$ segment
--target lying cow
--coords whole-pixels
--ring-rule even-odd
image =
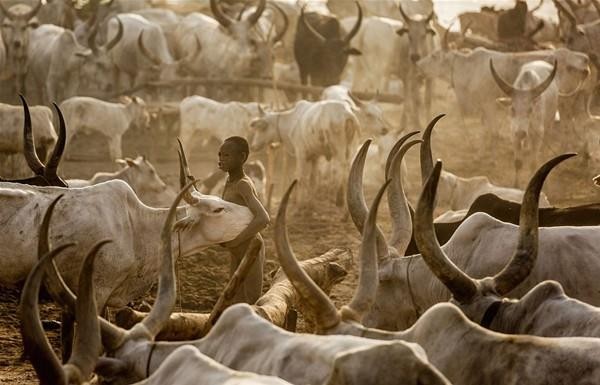
[[[304,202],[308,201],[309,190],[318,185],[316,168],[318,159],[322,156],[342,170],[347,169],[354,143],[360,132],[360,124],[351,109],[346,103],[338,101],[329,101],[309,102],[304,100],[297,103],[292,109],[281,112],[267,112],[261,117],[253,120],[250,124],[252,136],[251,147],[253,151],[257,151],[274,142],[280,142],[289,153],[293,153],[296,160],[296,177],[301,179],[302,192],[299,199]],[[344,186],[339,175],[332,176],[331,183],[338,191],[336,201],[338,205],[343,205]],[[309,171],[304,171],[308,163]]]
[[[160,177],[151,163],[143,156],[139,156],[135,159],[128,158],[122,159],[117,159],[117,163],[123,166],[121,170],[112,173],[104,172],[96,173],[90,180],[72,179],[67,180],[69,187],[84,187],[98,184],[109,180],[118,179],[125,181],[133,190],[143,203],[153,207],[167,207],[173,199],[176,194],[165,183]]]
[[[137,97],[123,99],[123,103],[112,103],[89,97],[79,97],[75,96],[64,101],[59,105],[70,125],[67,142],[70,143],[73,137],[79,133],[89,134],[95,133],[107,138],[110,158],[114,160],[122,157],[122,136],[133,125],[143,129],[147,128],[150,119],[144,101]]]
[[[221,143],[227,138],[231,136],[239,136],[246,137],[248,127],[252,119],[259,117],[262,112],[259,103],[253,102],[249,103],[233,102],[223,103],[207,98],[200,96],[191,96],[182,100],[179,107],[180,117],[180,138],[184,148],[185,152],[190,153],[194,142],[194,137],[200,137],[205,142],[211,139],[216,140]]]

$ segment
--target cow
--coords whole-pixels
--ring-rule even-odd
[[[600,56],[600,19],[587,22],[579,21],[576,16],[559,1],[555,1],[555,5],[559,11],[559,15],[564,16],[564,27],[561,26],[562,32],[562,38],[565,43],[567,48],[588,54],[590,58],[594,58],[594,64],[597,64],[598,57]],[[596,7],[599,16],[600,14],[600,3],[596,0],[591,1]],[[595,12],[585,11],[592,14]]]
[[[355,1],[358,12],[358,16],[356,22],[350,31],[345,36],[339,21],[336,17],[316,12],[306,12],[303,6],[298,22],[294,42],[294,56],[299,68],[301,84],[308,84],[309,77],[311,85],[326,87],[340,83],[342,73],[350,55],[361,55],[360,51],[349,45],[360,29],[362,21],[362,9],[359,3]]]
[[[199,41],[194,50],[179,60],[174,60],[169,50],[166,38],[160,25],[149,21],[138,14],[119,14],[118,20],[123,23],[123,37],[111,51],[112,60],[116,68],[115,79],[115,84],[122,84],[125,88],[132,87],[152,81],[173,81],[195,71],[191,65],[201,50]],[[108,23],[108,35],[113,36],[118,27],[118,21],[113,18]],[[173,98],[161,92],[161,95],[170,100]],[[122,78],[121,82],[117,81],[118,77]]]
[[[347,103],[355,114],[359,121],[361,128],[365,130],[365,134],[378,136],[387,134],[391,127],[390,123],[385,118],[384,113],[377,101],[377,96],[372,100],[367,102],[359,100],[347,87],[340,85],[336,85],[325,88],[321,95],[321,100],[337,100]]]
[[[260,117],[262,111],[259,103],[254,102],[246,103],[234,101],[223,103],[202,96],[194,95],[185,98],[179,103],[180,125],[180,138],[186,152],[189,153],[193,147],[195,141],[194,138],[202,138],[205,145],[207,141],[212,139],[222,143],[227,137],[234,136],[247,136],[247,131],[252,119]]]
[[[392,221],[397,223],[396,227],[402,229],[401,237],[394,237],[394,242],[387,242],[382,232],[378,231],[379,284],[375,303],[363,320],[365,325],[391,330],[403,329],[410,326],[427,308],[438,302],[446,301],[450,294],[442,284],[434,280],[431,272],[419,255],[404,255],[412,233],[412,223],[409,216],[404,215],[397,221],[392,214]],[[600,229],[596,226],[584,227],[552,227],[540,229],[539,262],[528,277],[507,295],[514,297],[519,297],[541,281],[554,280],[560,282],[569,296],[596,306],[600,305],[596,292],[596,276],[600,271],[598,260],[599,246],[595,240]],[[496,274],[510,259],[510,250],[518,235],[518,227],[509,223],[504,223],[484,213],[475,213],[462,223],[448,242],[442,248],[452,261],[472,277],[490,276]],[[368,148],[367,142],[355,157],[348,182],[348,209],[357,229],[361,232],[367,210],[362,189],[362,171]],[[579,270],[576,282],[572,276],[573,255],[578,255],[577,265],[586,267]],[[409,211],[408,204],[400,201],[393,207],[400,207],[404,213]],[[428,282],[428,285],[417,285],[416,282]]]
[[[523,65],[529,62],[539,60],[551,61],[556,60],[558,66],[556,79],[560,95],[566,97],[576,94],[584,84],[590,73],[590,61],[587,55],[564,48],[520,53],[505,53],[489,50],[485,48],[477,48],[470,51],[439,50],[418,62],[419,69],[428,77],[440,78],[452,85],[463,118],[473,116],[480,119],[482,127],[486,127],[487,145],[482,147],[481,152],[486,154],[495,153],[499,136],[504,123],[503,118],[506,114],[501,111],[497,98],[504,96],[503,92],[498,88],[489,68],[489,61],[493,58],[494,65],[500,75],[507,79],[514,79]],[[465,67],[471,70],[467,73],[463,72]],[[562,107],[560,106],[562,119]]]
[[[30,57],[30,71],[27,80],[27,88],[38,90],[36,103],[45,103],[53,101],[60,101],[76,95],[84,95],[100,97],[111,91],[113,86],[112,81],[113,66],[108,54],[122,36],[122,27],[118,30],[116,35],[109,40],[107,44],[99,46],[95,43],[96,27],[91,32],[88,40],[89,48],[80,45],[72,31],[53,25],[43,25],[31,32]]]
[[[143,156],[139,156],[135,159],[127,158],[115,160],[124,168],[115,172],[97,172],[90,180],[68,179],[67,182],[69,187],[83,187],[95,185],[109,180],[118,179],[125,181],[133,190],[143,203],[152,207],[167,207],[173,201],[175,194],[170,187],[165,184],[156,171],[153,165]]]
[[[480,279],[475,279],[464,273],[450,262],[435,239],[432,217],[437,184],[440,174],[441,162],[437,163],[423,190],[415,216],[415,231],[417,243],[424,259],[435,274],[453,294],[451,301],[460,307],[470,319],[492,330],[503,333],[558,337],[582,336],[589,337],[600,337],[600,328],[598,324],[600,317],[600,309],[566,296],[560,284],[553,281],[542,282],[530,290],[519,300],[510,300],[503,297],[506,291],[518,284],[529,275],[535,264],[538,245],[538,224],[537,211],[538,195],[548,174],[556,165],[574,155],[566,154],[554,158],[539,168],[527,187],[520,216],[520,235],[519,242],[509,265],[494,276]],[[555,317],[546,317],[553,313]]]
[[[4,15],[0,34],[6,50],[6,61],[5,68],[2,72],[9,71],[10,75],[15,77],[15,93],[24,93],[25,89],[25,77],[27,76],[30,57],[29,47],[31,30],[39,27],[39,22],[36,16],[42,5],[42,1],[38,0],[33,7],[23,4],[16,4],[7,9],[6,6],[0,3],[0,8]]]
[[[267,112],[261,117],[251,121],[250,128],[252,137],[251,144],[251,150],[257,151],[274,142],[280,142],[286,150],[294,155],[296,162],[296,178],[303,178],[302,185],[303,190],[299,200],[306,203],[309,196],[309,191],[317,185],[317,161],[322,156],[333,165],[339,165],[341,170],[347,169],[354,144],[360,132],[360,123],[348,105],[344,102],[327,100],[328,101],[310,102],[301,100],[292,109],[281,112]],[[337,190],[336,205],[343,206],[344,185],[340,180],[339,176],[331,175],[331,182]],[[304,170],[308,164],[309,172]]]
[[[60,109],[54,103],[59,119],[59,135],[57,140],[51,119],[51,113],[46,107],[40,106],[33,107],[34,114],[37,127],[42,126],[42,130],[38,129],[37,131],[43,139],[41,148],[38,153],[38,149],[36,145],[34,133],[32,129],[32,119],[28,105],[24,97],[20,95],[23,105],[23,136],[18,135],[9,128],[5,129],[4,134],[14,133],[11,138],[5,135],[2,141],[5,145],[8,143],[23,142],[23,148],[22,152],[30,169],[35,176],[21,179],[8,179],[0,178],[0,182],[6,182],[21,183],[30,185],[45,186],[67,187],[66,183],[58,174],[58,168],[65,148],[66,140],[66,125]],[[14,106],[0,106],[0,112],[4,122],[18,121],[19,117],[14,115]],[[42,159],[49,159],[44,165],[37,154],[42,154]],[[50,154],[50,148],[47,148],[45,142],[49,142],[53,148]]]
[[[260,316],[248,304],[236,304],[225,310],[207,336],[199,340],[178,342],[154,342],[153,340],[167,321],[176,301],[176,285],[171,248],[171,232],[178,202],[185,193],[186,189],[193,185],[193,180],[182,191],[171,207],[162,232],[163,258],[159,274],[158,293],[154,306],[146,318],[127,332],[98,317],[106,357],[99,357],[95,372],[110,382],[118,379],[118,383],[131,383],[145,379],[155,373],[172,353],[183,345],[193,346],[201,353],[232,369],[279,377],[292,383],[358,385],[407,383],[414,384],[449,385],[448,380],[429,363],[422,349],[416,344],[399,341],[380,341],[351,336],[323,336],[291,333],[275,326]],[[74,309],[77,303],[76,297],[61,287],[63,297],[67,307]],[[51,265],[46,271],[54,269]]]
[[[71,142],[75,134],[82,133],[88,134],[93,133],[99,134],[107,139],[110,159],[115,160],[122,157],[121,143],[123,134],[133,125],[146,130],[149,123],[149,115],[147,111],[145,102],[140,97],[123,98],[123,103],[112,103],[89,97],[82,96],[69,98],[61,103],[60,107],[66,119],[72,127],[67,136],[67,143]]]
[[[579,24],[591,23],[599,19],[599,13],[596,12],[600,10],[600,8],[597,1],[587,0],[589,1],[557,0],[553,0],[553,2],[558,11],[558,17],[561,28],[561,32],[565,32],[564,26],[568,28],[565,24],[570,22],[567,19],[571,16],[564,14],[568,12],[576,19]]]
[[[307,315],[316,317],[321,335],[352,335],[378,340],[399,340],[416,343],[423,347],[432,363],[452,382],[458,384],[489,384],[521,382],[531,384],[562,383],[594,383],[600,378],[598,347],[598,338],[546,338],[516,335],[511,336],[489,331],[469,320],[455,305],[446,303],[435,305],[420,316],[412,327],[403,331],[393,332],[365,327],[361,324],[361,319],[377,299],[377,272],[376,217],[378,205],[389,180],[382,187],[371,205],[365,222],[359,254],[360,264],[359,284],[350,302],[338,310],[333,302],[315,285],[298,264],[288,240],[286,225],[286,211],[293,183],[284,196],[275,223],[275,245],[282,267],[304,302]],[[515,368],[515,362],[519,362],[519,369]],[[450,355],[447,346],[452,346]],[[458,354],[462,359],[456,360]]]
[[[264,77],[270,75],[271,69],[271,59],[267,42],[262,40],[255,27],[266,6],[266,0],[260,0],[255,12],[246,18],[238,21],[224,14],[219,5],[219,0],[210,0],[210,5],[214,18],[198,13],[191,13],[183,18],[173,32],[174,50],[176,57],[180,58],[185,56],[194,50],[198,42],[202,48],[201,53],[191,65],[199,75],[214,77]]]
[[[490,70],[496,83],[506,96],[496,100],[509,110],[510,122],[510,133],[515,171],[514,188],[518,187],[523,179],[523,173],[529,173],[539,162],[539,158],[542,154],[542,146],[548,139],[553,127],[558,108],[558,87],[554,80],[557,70],[557,64],[556,59],[553,66],[544,61],[533,61],[522,66],[515,80],[512,84],[503,79],[495,70],[492,58],[489,60]]]

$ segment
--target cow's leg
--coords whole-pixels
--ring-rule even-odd
[[[109,150],[109,155],[112,161],[113,160],[114,160],[122,158],[122,149],[121,145],[122,139],[120,135],[116,135],[108,139],[109,140],[108,144]]]
[[[407,128],[407,120],[410,101],[411,96],[410,91],[410,81],[408,76],[405,76],[403,80],[404,99],[403,110],[400,123],[400,130],[404,132]]]

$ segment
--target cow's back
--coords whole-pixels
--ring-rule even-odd
[[[0,130],[0,152],[11,153],[23,153],[23,131],[24,123],[23,108],[20,106],[15,106],[7,104],[0,104],[0,120],[2,123]],[[48,107],[42,106],[31,106],[30,112],[32,123],[32,127],[36,144],[43,144],[46,146],[53,146],[57,140],[57,136],[52,123],[52,112]]]

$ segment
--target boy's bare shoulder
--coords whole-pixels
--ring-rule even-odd
[[[245,192],[250,193],[250,192],[256,195],[256,192],[254,184],[250,177],[246,176],[245,176],[239,180],[236,184],[236,186],[239,192]]]

